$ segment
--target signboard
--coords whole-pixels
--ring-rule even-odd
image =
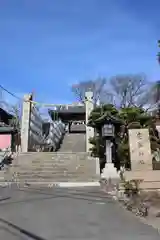
[[[148,170],[152,170],[152,158],[150,144],[149,133],[148,129],[129,129],[129,138],[130,154],[131,166],[132,170],[140,170],[144,169]]]
[[[2,151],[6,149],[11,147],[11,134],[0,134],[0,148]]]

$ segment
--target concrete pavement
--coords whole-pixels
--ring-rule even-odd
[[[61,239],[70,240],[72,239],[77,240],[117,240],[115,239],[124,240],[159,240],[160,237],[157,231],[150,226],[146,225],[141,222],[134,216],[120,207],[117,203],[103,193],[96,187],[92,188],[67,189],[61,188],[35,190],[37,189],[23,189],[19,190],[16,188],[11,190],[5,189],[1,190],[1,197],[11,197],[4,201],[0,201],[0,239],[9,239],[18,240],[22,239],[51,240],[63,240]],[[19,227],[15,230],[13,227]],[[9,226],[12,222],[13,226]],[[31,239],[31,234],[33,235]]]

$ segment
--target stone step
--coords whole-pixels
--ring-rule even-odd
[[[11,165],[14,167],[18,167],[18,166],[26,168],[41,168],[48,167],[46,168],[53,167],[51,168],[62,167],[60,168],[77,167],[90,166],[91,168],[93,161],[91,160],[89,160],[85,162],[86,161],[80,161],[82,160],[76,161],[76,160],[74,161],[70,160],[72,161],[60,162],[50,162],[38,163],[40,162],[36,163],[35,162],[29,163],[23,163],[21,164],[19,163]]]
[[[160,175],[158,170],[152,171],[154,170],[144,170],[142,171],[126,171],[124,175],[127,181],[128,180],[134,180],[132,179],[137,180],[135,179],[140,180],[142,180],[142,182],[141,182],[139,187],[143,189],[149,190],[160,189]]]
[[[23,179],[21,178],[28,179],[43,178],[47,179],[45,178],[58,179],[56,178],[60,179],[64,179],[69,180],[71,178],[75,178],[75,179],[79,178],[83,179],[81,178],[94,178],[92,174],[77,174],[71,173],[61,174],[63,173],[59,174],[61,173],[53,174],[23,174],[17,173],[16,177],[17,175],[17,177]],[[9,177],[13,175],[9,175],[8,177]]]
[[[69,154],[74,155],[78,155],[76,154],[81,155],[90,155],[85,152],[78,152],[78,153],[71,150],[69,151],[68,149],[67,151],[61,152],[31,152],[25,153],[21,153],[16,157],[23,156],[30,157],[31,155],[38,156],[53,156],[62,155],[60,156],[65,155],[71,155]]]
[[[85,160],[87,156],[82,156],[84,155],[80,156],[73,155],[69,156],[59,156],[47,158],[42,157],[44,158],[36,157],[32,156],[30,159],[24,157],[24,155],[22,159],[22,155],[21,158],[14,160],[16,163],[16,161],[19,162],[19,161],[21,162],[23,160],[23,162],[45,162],[43,161],[47,162],[51,162],[62,161],[60,162],[66,161],[72,159],[78,159]]]
[[[92,174],[77,173],[71,172],[60,173],[62,172],[54,173],[31,173],[33,174],[27,173],[20,173],[22,172],[18,173],[17,171],[17,176],[28,178],[33,178],[34,176],[38,177],[36,176],[41,176],[46,178],[55,177],[65,178],[69,176],[72,177],[74,176],[75,178],[78,177],[91,177],[94,175]],[[10,176],[12,175],[7,175]]]
[[[90,171],[85,171],[87,170],[83,168],[79,169],[60,169],[56,168],[58,169],[52,169],[36,170],[36,171],[33,169],[26,170],[24,169],[14,169],[14,172],[18,172],[23,173],[27,172],[30,173],[34,172],[39,173],[55,173],[59,172],[61,173],[66,172],[81,173],[87,173],[89,174],[90,172],[94,172],[94,169],[90,169]]]
[[[37,172],[39,171],[35,172],[35,171],[33,172],[29,171],[31,172],[27,171],[28,172],[22,171],[17,171],[15,172],[21,175],[32,175],[34,174],[39,175],[37,174],[41,175],[39,174],[44,175],[68,175],[66,174],[70,175],[68,174],[74,175],[72,174],[79,175],[86,175],[90,176],[88,175],[93,175],[93,171],[88,172],[80,171],[74,172],[76,171],[45,171]]]
[[[11,168],[10,169],[10,174],[8,177],[14,173],[17,173],[17,177],[15,177],[15,181],[17,180],[20,182],[30,181],[31,182],[62,182],[60,181],[67,182],[77,182],[75,181],[83,182],[98,181],[101,175],[97,171],[97,160],[89,156],[86,152],[78,153],[61,153],[59,152],[54,154],[52,153],[44,153],[37,152],[39,153],[31,153],[20,155],[14,160]]]
[[[24,160],[23,162],[21,161],[13,162],[14,165],[14,163],[17,164],[22,164],[20,165],[25,164],[44,164],[48,163],[53,164],[66,164],[64,163],[69,164],[67,163],[72,161],[74,163],[78,161],[81,161],[82,163],[85,162],[85,158],[81,158],[77,157],[78,158],[74,158],[70,157],[72,158],[60,159],[62,158],[48,159],[42,159],[44,160],[39,159],[27,161]],[[90,160],[89,158],[88,160]]]
[[[82,161],[89,157],[88,155],[84,154],[73,154],[69,153],[67,156],[67,154],[52,156],[54,155],[49,155],[45,156],[41,155],[42,156],[38,155],[34,155],[34,154],[29,157],[25,155],[21,155],[13,161],[16,163],[16,162],[20,162],[22,165],[22,160],[24,165],[24,163],[27,163],[36,162],[36,163],[40,162],[38,163],[45,162],[61,162],[70,161],[72,159],[76,160],[81,159]]]
[[[46,159],[40,160],[42,159],[29,160],[28,162],[25,158],[22,162],[22,160],[14,161],[12,165],[19,164],[21,165],[24,164],[22,165],[29,164],[27,165],[32,164],[43,164],[41,165],[50,164],[68,164],[70,162],[77,163],[75,162],[82,161],[80,162],[84,163],[86,158],[77,157],[63,158],[63,159],[59,157],[58,157],[54,159]],[[91,161],[87,156],[89,162],[89,160]]]
[[[45,174],[47,175],[43,174],[45,175],[41,174],[31,174],[33,175],[26,174],[22,175],[24,174],[17,174],[17,177],[21,179],[31,179],[40,178],[49,179],[47,178],[52,179],[64,179],[68,180],[72,178],[76,179],[80,178],[82,179],[93,178],[92,175],[85,175],[79,174],[81,175],[77,174],[71,174],[67,173],[69,174],[64,175],[66,174],[62,175],[63,174],[47,174],[49,175]]]
[[[137,179],[141,179],[145,181],[151,181],[155,182],[160,181],[160,175],[158,169],[157,171],[155,170],[156,171],[150,170],[144,170],[142,171],[126,171],[124,175],[127,179],[128,180]]]
[[[55,180],[60,179],[58,180],[64,179],[66,182],[71,180],[72,179],[83,179],[81,180],[86,179],[96,179],[91,176],[88,176],[84,177],[86,176],[81,177],[83,176],[68,175],[64,176],[60,175],[54,176],[55,175],[49,176],[36,175],[32,176],[21,176],[17,175],[17,178],[20,179],[27,179],[25,180],[32,179],[53,179]]]
[[[88,174],[88,175],[92,173],[93,175],[94,169],[89,169],[89,171],[85,171],[84,169],[76,169],[78,170],[74,169],[63,170],[59,169],[47,170],[48,171],[44,170],[41,171],[37,170],[38,171],[30,170],[27,171],[23,169],[15,169],[12,171],[9,172],[15,172],[19,173],[18,172],[23,174],[24,173],[32,174],[33,173],[43,173],[47,174],[52,173],[54,174],[59,173],[63,174],[65,172],[79,174],[77,173],[82,174]]]
[[[57,165],[59,164],[53,165],[54,164],[39,165],[40,164],[26,165],[28,164],[20,166],[19,164],[17,165],[12,166],[12,168],[14,168],[18,169],[19,168],[28,170],[31,169],[42,169],[40,170],[47,169],[77,169],[82,168],[86,169],[88,168],[92,169],[91,163],[90,165],[88,164],[80,164],[82,165],[76,164],[61,164]],[[94,166],[93,167],[94,169]]]
[[[77,155],[77,152],[75,152],[71,150],[70,151],[68,150],[65,152],[66,151],[62,152],[31,152],[21,153],[17,156],[28,156],[32,155],[41,156],[53,156],[51,155],[55,156],[57,155],[72,154]],[[78,152],[78,155],[89,155],[84,151],[82,152]]]
[[[91,165],[93,161],[92,160],[88,160],[88,162],[83,161],[79,160],[75,161],[73,160],[69,160],[71,161],[60,162],[62,161],[58,162],[59,161],[55,162],[29,162],[31,163],[24,162],[20,164],[20,162],[18,163],[14,163],[12,166],[14,167],[15,166],[19,167],[17,166],[25,166],[23,167],[28,168],[33,167],[31,168],[38,167],[42,168],[45,167],[55,167],[56,169],[57,165],[59,167],[65,167],[63,168],[70,166],[84,166]]]
[[[23,163],[21,159],[16,160],[18,161],[14,160],[15,164],[16,162],[19,163],[23,164],[26,163],[41,163],[45,162],[54,163],[59,162],[57,163],[61,162],[60,163],[66,162],[72,160],[77,161],[75,160],[79,160],[83,161],[87,158],[85,157],[78,157],[80,156],[75,157],[77,156],[73,157],[74,156],[67,157],[63,157],[63,158],[59,156],[56,156],[58,157],[47,159],[48,158],[44,159],[46,158],[41,159],[37,158],[38,159],[34,159],[26,160],[28,159],[23,159]]]
[[[79,134],[71,133],[70,134],[66,134],[64,137],[63,141],[59,150],[59,152],[69,151],[78,152],[84,152],[85,150],[85,141],[86,135],[83,133]]]
[[[76,160],[70,159],[70,162],[69,160],[67,161],[54,161],[50,162],[46,161],[42,162],[23,162],[13,163],[12,166],[23,166],[27,167],[31,166],[32,167],[37,166],[37,167],[41,166],[39,167],[50,166],[63,166],[61,167],[70,166],[80,166],[78,165],[82,166],[85,165],[83,166],[89,165],[93,163],[93,161],[89,159],[87,161],[78,159]]]
[[[72,171],[68,172],[70,171],[66,172],[68,171],[64,172],[60,172],[60,171],[58,172],[29,172],[31,173],[27,172],[26,173],[24,172],[15,172],[20,176],[31,176],[36,175],[51,176],[59,176],[57,175],[62,176],[67,176],[69,175],[74,176],[72,175],[81,176],[91,176],[94,174],[92,173],[76,172],[76,173]]]
[[[59,160],[61,159],[51,160],[42,160],[44,161],[40,160],[26,161],[14,161],[12,165],[18,164],[22,165],[22,164],[24,165],[29,164],[27,165],[32,164],[43,164],[41,165],[50,164],[67,164],[72,161],[74,163],[78,162],[79,161],[83,163],[87,162],[84,160],[86,159],[80,158],[71,158],[69,159],[70,158],[66,159],[62,160],[64,159]],[[88,157],[88,162],[89,160],[91,161]]]
[[[56,182],[54,183],[63,182],[65,183],[66,181],[66,179],[39,179],[35,178],[37,179],[27,179],[29,180],[23,179],[17,179],[16,183],[17,182],[22,183],[28,182],[26,183],[52,183]],[[69,180],[68,183],[71,182],[80,182],[78,183],[83,182],[99,182],[97,181],[99,180],[95,181],[95,179],[87,179],[89,178],[85,179],[76,179],[72,178],[70,182]],[[3,182],[5,181],[0,181]]]
[[[76,171],[78,172],[72,171],[49,171],[51,172],[47,171],[40,172],[36,171],[38,172],[30,172],[32,171],[28,172],[30,171],[24,172],[26,171],[22,172],[24,171],[16,171],[17,174],[22,175],[34,175],[32,174],[41,175],[70,175],[68,174],[73,175],[73,174],[76,175],[82,175],[80,176],[85,175],[89,175],[87,176],[93,175],[93,171],[90,171],[89,173],[82,171]]]
[[[38,183],[53,182],[66,182],[66,180],[66,179],[59,178],[58,180],[58,178],[54,179],[53,178],[51,179],[47,178],[49,179],[38,178],[34,178],[36,179],[18,179],[14,182],[29,182],[27,183],[31,182],[34,183],[32,182]],[[67,180],[67,183],[71,182],[98,182],[98,179],[95,181],[95,179],[89,178],[78,178],[80,179],[75,178],[71,178],[71,180],[70,178],[68,182]],[[0,181],[3,182],[5,181]]]
[[[41,165],[43,164],[34,164],[36,163],[30,164],[23,164],[21,167],[27,169],[33,168],[31,169],[38,168],[58,168],[56,167],[61,168],[66,168],[70,167],[75,168],[76,166],[76,168],[85,166],[85,167],[89,166],[93,163],[90,162],[90,165],[87,163],[86,164],[82,163],[81,165],[77,164],[76,163],[76,162],[72,164],[68,162],[68,165],[67,163],[63,164],[62,163],[58,164],[48,163]],[[20,165],[21,164],[14,164],[16,165],[12,165],[12,167],[20,167]]]
[[[41,181],[39,182],[44,181],[54,181],[61,182],[59,181],[68,182],[73,182],[80,181],[84,182],[83,181],[87,182],[94,181],[98,182],[99,180],[98,178],[96,179],[92,177],[78,177],[72,176],[70,177],[68,176],[67,180],[66,177],[50,177],[46,178],[41,176],[36,176],[31,178],[27,177],[29,178],[18,177],[14,180],[16,183],[16,180],[21,181],[21,180],[26,181],[33,181],[31,182],[37,181],[35,182]]]
[[[28,172],[30,174],[34,172],[43,173],[56,173],[60,172],[58,173],[68,172],[72,172],[77,174],[78,173],[88,174],[96,172],[95,171],[95,169],[93,168],[85,168],[87,169],[83,168],[75,169],[76,168],[60,169],[61,168],[57,169],[59,168],[55,169],[45,169],[41,170],[29,169],[15,168],[10,171],[12,172],[17,172],[26,173]]]

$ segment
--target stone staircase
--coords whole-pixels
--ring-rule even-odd
[[[158,189],[159,191],[160,187],[160,171],[158,170],[152,170],[148,168],[149,169],[142,169],[138,171],[126,171],[124,175],[127,181],[133,180],[142,180],[139,187],[144,190],[150,191],[154,191]]]
[[[10,169],[10,176],[16,173],[17,175],[15,181],[20,183],[37,184],[54,184],[67,182],[78,183],[90,182],[94,183],[99,181],[100,177],[99,168],[99,163],[96,158],[91,157],[86,153],[65,153],[57,152],[53,153],[49,152],[48,153],[44,152],[32,152],[28,153],[21,154],[14,160],[11,168]]]
[[[75,152],[79,153],[80,152],[84,153],[86,148],[86,135],[83,133],[66,133],[63,140],[59,150],[59,152],[72,152],[76,153]]]
[[[82,185],[85,183],[98,183],[100,179],[99,160],[90,156],[89,154],[85,152],[85,137],[86,137],[84,133],[66,133],[63,140],[62,144],[58,152],[34,152],[22,153],[17,156],[14,160],[11,166],[6,170],[0,172],[0,182],[9,181],[9,182],[13,180],[23,185],[27,183],[30,184],[52,185],[62,183],[71,183],[78,184],[82,183]]]

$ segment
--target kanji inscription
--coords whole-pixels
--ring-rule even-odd
[[[149,133],[148,129],[129,129],[129,137],[130,153],[131,165],[132,169],[137,169],[137,170],[145,167],[145,164],[147,168],[152,168],[152,161],[151,150],[150,146]]]

